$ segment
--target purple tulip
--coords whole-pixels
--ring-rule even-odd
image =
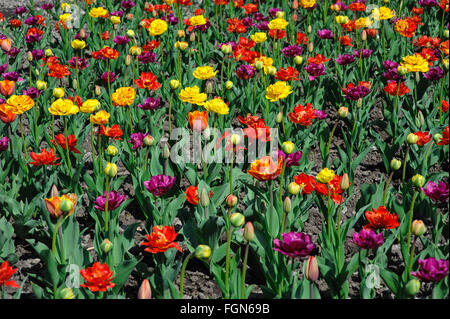
[[[115,191],[110,191],[108,195],[108,210],[111,211],[115,209],[120,206],[120,205],[125,199],[125,195],[121,195],[121,194]],[[101,211],[105,211],[106,197],[107,193],[105,191],[103,196],[98,196],[95,201],[94,206],[97,209]]]
[[[269,19],[269,17],[263,16],[265,15],[259,12],[255,12],[257,13],[254,13],[253,18],[256,21],[268,21]]]
[[[19,81],[20,76],[18,72],[12,71],[14,72],[7,72],[2,74],[3,78],[6,80],[12,81],[16,82]]]
[[[2,152],[8,149],[9,138],[5,136],[1,138],[0,139],[0,152]]]
[[[134,133],[130,135],[130,140],[129,142],[133,144],[132,149],[136,150],[137,149],[141,147],[144,143],[144,138],[150,134],[147,133]]]
[[[38,50],[34,49],[31,51],[32,53],[33,60],[41,60],[44,56],[45,55],[44,50]]]
[[[34,87],[30,87],[27,89],[22,91],[22,94],[31,97],[32,99],[36,99],[40,94],[41,92],[35,88]]]
[[[22,50],[14,47],[8,52],[7,51],[8,56],[9,56],[13,58],[15,58],[21,51]]]
[[[145,64],[152,63],[156,61],[156,54],[150,51],[146,51],[148,52],[145,52],[138,57],[139,62],[143,64]]]
[[[438,6],[438,2],[435,0],[419,0],[418,3],[419,6],[424,7],[431,7]]]
[[[155,196],[161,196],[167,193],[173,186],[175,182],[176,178],[177,177],[172,177],[160,174],[160,175],[153,176],[149,181],[144,181],[144,185],[147,190]]]
[[[78,70],[82,70],[87,67],[89,66],[89,65],[86,58],[81,58],[77,56],[76,57],[72,57],[68,62],[68,64],[70,67],[75,69],[78,68]]]
[[[252,21],[254,20],[250,17],[246,17],[241,20],[241,21],[244,26],[249,27],[253,26],[256,24]]]
[[[1,65],[0,66],[0,73],[2,73],[2,74],[6,72],[8,67],[8,64],[6,63]]]
[[[32,26],[38,23],[39,19],[37,18],[38,17],[32,16],[25,19],[24,23],[28,25]]]
[[[174,25],[178,24],[178,17],[175,16],[171,13],[170,12],[167,16],[163,16],[162,19],[166,21],[168,23],[172,25]]]
[[[269,15],[273,17],[275,17],[277,13],[278,12],[283,10],[279,8],[270,8],[269,11]]]
[[[386,79],[387,80],[397,81],[398,80],[404,81],[404,76],[399,75],[397,69],[399,65],[397,62],[386,60],[383,64],[383,69],[384,67],[385,71],[383,74],[383,75]]]
[[[328,117],[328,114],[322,110],[316,110],[314,111],[315,115],[320,119],[318,120],[322,120]]]
[[[424,77],[428,80],[432,81],[436,81],[442,79],[444,76],[444,71],[438,66],[430,68],[428,72],[424,74]]]
[[[436,202],[438,201],[443,202],[447,201],[447,200],[449,196],[449,183],[441,181],[439,181],[437,185],[434,181],[430,181],[426,184],[425,188],[421,188],[424,194],[432,200]]]
[[[130,9],[134,7],[135,5],[136,4],[132,1],[128,0],[125,0],[121,2],[121,6],[125,9]]]
[[[317,30],[317,35],[322,39],[333,39],[334,37],[334,35],[332,31],[328,29],[324,29],[322,30]]]
[[[282,157],[285,162],[286,168],[288,168],[294,166],[300,166],[300,162],[302,155],[302,151],[298,151],[290,154],[286,157],[286,155],[282,150],[278,150],[277,158]]]
[[[291,57],[293,57],[301,55],[303,50],[302,47],[295,45],[290,45],[282,49],[282,53],[286,56]]]
[[[43,10],[47,11],[53,9],[54,7],[55,6],[51,3],[45,3],[43,4],[42,4],[40,8]]]
[[[117,78],[117,75],[114,73],[113,72],[109,72],[109,81],[110,83],[114,83]],[[108,72],[104,72],[101,76],[101,80],[106,84],[108,83]]]
[[[340,65],[348,65],[354,62],[355,61],[355,57],[354,55],[346,54],[342,54],[344,55],[340,55],[334,60]]]
[[[197,31],[206,32],[209,28],[211,25],[210,21],[207,21],[207,23],[203,25],[200,25],[194,26],[193,30]]]
[[[364,98],[366,96],[370,93],[370,89],[364,86],[360,85],[352,87],[348,89],[347,89],[344,95],[345,98],[351,100],[356,101],[360,99],[360,98]]]
[[[112,16],[117,16],[121,18],[126,14],[122,11],[114,11],[112,12],[111,13]]]
[[[22,6],[23,7],[19,7],[15,9],[14,13],[15,15],[19,15],[24,13],[27,12],[27,8]]]
[[[130,42],[129,38],[126,36],[116,36],[113,41],[115,41],[113,42],[119,45],[124,45]]]
[[[383,233],[381,232],[377,234],[371,229],[363,229],[358,233],[353,233],[353,238],[352,242],[359,246],[360,248],[365,249],[375,249],[381,246],[384,242]]]
[[[241,79],[249,79],[253,77],[255,73],[255,69],[250,65],[244,64],[240,66],[236,71],[237,76]]]
[[[443,260],[437,260],[433,257],[425,259],[421,260],[421,259],[418,260],[419,266],[419,271],[415,272],[411,272],[411,275],[419,279],[424,282],[437,282],[447,277],[449,268],[449,260],[441,259]]]
[[[310,81],[314,81],[318,76],[325,75],[325,68],[323,64],[319,64],[311,63],[309,65],[304,68],[308,73],[309,75],[309,79]]]
[[[338,5],[340,7],[340,11],[345,11],[349,8],[348,7],[345,3],[341,1],[342,2],[338,2],[334,5]]]
[[[367,49],[363,49],[359,50],[354,50],[354,51],[353,55],[358,58],[361,56],[361,58],[365,59],[370,57],[373,52],[373,50]]]
[[[258,30],[262,31],[266,31],[269,30],[268,24],[270,23],[267,21],[262,21],[262,22],[258,24],[255,26]]]
[[[141,108],[143,110],[154,110],[159,108],[161,102],[161,98],[159,97],[155,98],[151,97],[147,97],[143,104],[139,104],[137,107]]]
[[[304,257],[310,255],[315,246],[311,241],[310,236],[304,233],[300,232],[291,232],[289,233],[282,233],[282,240],[276,239],[273,240],[274,250],[292,258],[299,257]]]

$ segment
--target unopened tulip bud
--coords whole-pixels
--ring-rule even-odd
[[[231,194],[229,195],[228,195],[226,199],[226,203],[229,208],[235,207],[236,206],[238,202],[238,198],[235,195]]]
[[[152,295],[151,288],[149,281],[146,279],[144,279],[139,289],[137,296],[138,299],[151,299]]]
[[[350,185],[349,177],[347,173],[344,173],[341,179],[340,186],[340,187],[342,190],[346,190],[349,189]]]
[[[249,242],[253,240],[254,238],[254,228],[251,222],[247,222],[244,228],[244,231],[243,235],[244,239],[248,241]]]
[[[127,66],[131,65],[132,59],[130,55],[127,55],[125,61],[125,65]]]
[[[127,20],[131,21],[132,19],[133,21],[134,15],[132,13],[128,13],[126,16]]]
[[[390,163],[390,168],[395,171],[400,169],[401,165],[401,161],[395,158],[393,158]]]
[[[44,53],[46,57],[49,57],[53,55],[51,54],[53,54],[51,49],[46,49]]]
[[[261,70],[264,66],[263,62],[261,61],[256,61],[255,63],[255,67],[257,70]]]
[[[295,56],[294,59],[294,63],[297,65],[301,65],[303,62],[303,57],[301,56]]]
[[[423,221],[421,220],[414,220],[412,223],[412,233],[416,236],[421,236],[425,233],[427,229]]]
[[[168,159],[170,156],[170,152],[169,145],[166,143],[165,142],[163,149],[162,156],[164,159]]]
[[[210,203],[210,198],[208,193],[210,193],[205,189],[207,188],[203,188],[201,192],[200,199],[200,203],[202,207],[208,207]]]
[[[230,220],[231,224],[235,227],[240,227],[244,224],[245,220],[245,216],[239,213],[234,213],[230,216]]]
[[[412,181],[413,185],[419,188],[424,186],[425,182],[425,177],[419,174],[417,174],[412,177]]]
[[[292,208],[292,204],[290,198],[288,197],[286,197],[283,203],[283,209],[285,213],[287,213],[291,212]]]
[[[135,37],[135,33],[134,30],[128,29],[130,30],[127,30],[126,34],[128,38],[133,38]]]
[[[295,22],[297,21],[297,15],[298,14],[294,13],[291,15],[291,20]]]
[[[227,54],[225,55],[231,54],[232,50],[232,46],[230,45],[224,44],[226,45],[222,45],[221,48],[222,53]]]
[[[285,14],[285,12],[283,11],[277,11],[276,14],[276,18],[284,18]]]
[[[397,73],[400,75],[406,75],[408,73],[408,69],[407,68],[403,66],[399,66],[397,69]]]
[[[118,154],[118,149],[117,147],[113,145],[109,145],[106,150],[106,153],[110,156],[114,156]]]
[[[69,213],[72,209],[73,209],[74,205],[72,201],[68,199],[62,199],[59,205],[59,209],[65,214]]]
[[[147,146],[152,146],[154,142],[154,140],[153,136],[147,135],[148,136],[144,137],[144,144]]]
[[[86,31],[83,29],[81,29],[79,33],[81,39],[86,39]]]
[[[176,90],[180,85],[180,82],[177,80],[171,80],[169,83],[172,90]]]
[[[230,136],[230,140],[233,145],[238,145],[241,141],[241,137],[237,134],[233,134]]]
[[[58,99],[58,98],[62,98],[65,94],[65,92],[63,88],[54,88],[53,91],[53,96]]]
[[[449,37],[449,30],[448,29],[444,31],[444,34],[443,32],[444,37],[448,39]]]
[[[409,296],[414,296],[420,291],[421,283],[419,280],[414,278],[414,279],[409,280],[405,287],[406,291],[407,292]]]
[[[420,80],[420,76],[419,72],[415,72],[415,81],[418,83]]]
[[[362,98],[360,98],[358,99],[356,104],[357,108],[361,108],[363,100],[362,102]]]
[[[279,112],[276,117],[276,123],[279,124],[282,122],[283,118],[283,114],[280,112]]]
[[[433,139],[435,143],[436,143],[440,142],[443,137],[444,136],[440,133],[437,133],[433,135]]]
[[[310,256],[308,259],[305,271],[305,278],[311,282],[314,282],[318,280],[319,274],[319,270],[317,260],[315,256]]]
[[[410,144],[416,144],[418,140],[418,136],[413,133],[409,133],[407,137],[407,143]]]
[[[207,82],[206,85],[205,92],[208,94],[212,94],[213,90],[213,83],[211,82]]]
[[[38,90],[42,91],[47,89],[47,82],[39,80],[36,82],[36,86]]]
[[[362,41],[366,41],[367,39],[367,33],[364,29],[361,34],[361,39]]]
[[[443,61],[443,66],[445,71],[448,71],[449,69],[449,64],[448,59],[447,59]]]
[[[106,239],[103,240],[100,246],[101,249],[104,254],[105,252],[105,254],[109,252],[113,246],[113,244],[110,240],[106,238]]]
[[[287,141],[282,143],[282,148],[283,152],[287,154],[288,155],[292,153],[295,149],[295,145],[294,143],[290,141]]]
[[[112,178],[116,176],[117,172],[117,165],[113,163],[108,162],[104,170],[105,175],[106,175],[110,178]]]
[[[295,10],[298,8],[298,0],[294,0],[292,4],[292,9]]]
[[[349,112],[348,107],[340,107],[338,110],[338,114],[340,118],[346,118],[348,116]]]
[[[384,3],[387,4],[389,3],[389,0],[383,0]]]
[[[300,194],[299,193],[301,189],[300,185],[299,185],[295,182],[291,182],[288,186],[288,190],[289,194],[294,195]]]
[[[64,288],[60,290],[60,295],[62,299],[75,299],[75,295],[72,289],[73,288]]]
[[[72,84],[72,88],[76,90],[78,87],[78,81],[75,79],[73,79]]]
[[[424,125],[425,121],[423,114],[420,110],[419,111],[415,119],[415,123],[417,127],[422,127]]]
[[[228,90],[232,89],[234,85],[232,81],[227,81],[225,85],[226,89]]]
[[[33,61],[33,57],[32,52],[29,51],[27,54],[27,58],[29,62]]]
[[[309,42],[308,45],[308,52],[311,53],[313,52],[314,48],[313,42]]]
[[[101,87],[97,85],[96,86],[94,91],[97,96],[100,96],[101,94]]]
[[[195,42],[196,37],[194,32],[191,32],[190,36],[189,40],[190,38],[190,42]]]
[[[277,72],[277,69],[273,66],[269,66],[268,69],[268,74],[272,76],[275,76]]]
[[[307,32],[309,35],[312,31],[312,26],[310,25],[309,24],[307,28]]]
[[[200,259],[207,259],[210,257],[211,253],[211,248],[207,245],[198,245],[195,251],[195,257],[199,258]]]

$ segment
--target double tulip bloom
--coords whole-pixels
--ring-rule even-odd
[[[122,107],[126,106],[130,106],[134,101],[136,94],[136,92],[134,88],[130,87],[121,87],[116,90],[112,95],[113,106],[117,106]]]
[[[18,115],[22,114],[32,108],[35,104],[31,97],[30,97],[26,95],[12,95],[6,102],[5,106],[6,110],[15,114]]]
[[[275,179],[281,172],[283,164],[283,158],[279,156],[277,163],[274,162],[271,156],[266,156],[251,163],[250,171],[249,169],[248,173],[259,181],[270,181]]]
[[[64,99],[60,98],[51,104],[51,107],[47,110],[53,115],[66,116],[75,114],[79,112],[79,107],[75,104],[74,104],[72,100],[68,99]]]
[[[146,235],[147,242],[142,242],[141,245],[147,247],[143,250],[150,253],[159,253],[164,252],[171,248],[175,248],[181,252],[182,250],[178,243],[174,242],[178,234],[174,230],[173,226],[164,226],[160,227],[158,226],[154,226],[153,231],[150,235]]]
[[[305,257],[311,254],[315,246],[312,242],[310,236],[304,233],[300,232],[291,232],[289,233],[282,233],[282,240],[278,239],[273,239],[274,250],[279,252],[287,256],[292,258],[301,257]]]

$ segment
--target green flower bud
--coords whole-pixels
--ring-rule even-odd
[[[207,188],[203,188],[201,192],[200,199],[200,203],[202,207],[208,207],[210,203],[210,198],[208,193],[210,193],[205,189]]]
[[[406,287],[406,292],[411,296],[415,296],[420,290],[421,284],[419,280],[417,279],[412,279],[406,284],[405,289]]]
[[[395,171],[400,169],[401,165],[402,165],[401,161],[395,158],[393,158],[390,163],[390,165],[391,169]]]
[[[240,227],[244,224],[245,220],[245,216],[239,213],[233,213],[230,217],[231,224],[235,227]]]
[[[114,156],[118,154],[118,149],[117,147],[113,145],[109,145],[106,150],[106,153],[111,156]]]
[[[257,70],[261,70],[264,66],[263,62],[261,61],[256,61],[255,63],[255,67]]]
[[[235,207],[236,206],[238,202],[238,198],[235,195],[231,194],[229,195],[228,195],[226,199],[226,203],[229,208]]]
[[[300,185],[299,185],[295,182],[291,182],[288,186],[288,190],[289,194],[294,195],[300,194],[299,193],[301,189]]]
[[[349,112],[348,107],[340,107],[338,111],[338,114],[340,118],[346,118],[348,116]]]
[[[75,299],[75,294],[73,292],[72,288],[64,288],[60,290],[60,295],[62,299]]]
[[[106,238],[106,239],[103,240],[100,246],[103,253],[105,253],[105,254],[109,252],[113,246],[113,244],[110,240]]]
[[[347,173],[344,173],[341,179],[340,186],[340,187],[342,190],[346,190],[349,189],[350,185],[349,177]]]
[[[280,112],[279,112],[276,117],[276,123],[279,124],[282,122],[283,118],[283,114]]]
[[[294,63],[297,65],[301,65],[303,62],[303,57],[301,56],[295,56],[294,59]]]
[[[416,144],[418,140],[418,136],[413,133],[409,133],[407,137],[407,143],[410,144]]]
[[[147,135],[144,139],[144,144],[147,146],[152,146],[154,142],[154,140],[153,136],[149,135]]]
[[[162,151],[162,156],[164,159],[168,159],[170,156],[170,150],[168,144],[166,144],[168,143],[164,144],[163,153]]]
[[[283,152],[287,154],[288,155],[290,154],[294,151],[295,147],[294,143],[290,141],[287,141],[282,143],[282,148]]]
[[[247,222],[244,228],[244,232],[243,235],[244,239],[248,241],[252,241],[254,237],[254,228],[251,222]]]
[[[423,221],[421,220],[414,220],[412,223],[412,233],[416,236],[421,236],[425,233],[427,229]]]
[[[241,141],[241,137],[237,134],[232,134],[230,138],[231,143],[234,145],[238,145]]]
[[[434,142],[436,143],[440,142],[443,137],[444,136],[440,133],[437,133],[433,135]]]
[[[71,200],[67,199],[62,199],[59,206],[60,210],[65,214],[69,213],[73,208],[74,204]]]
[[[412,179],[413,185],[419,188],[424,186],[425,182],[425,179],[422,175],[418,174],[417,174],[412,177]]]
[[[422,127],[424,125],[425,121],[423,113],[420,111],[419,111],[415,119],[415,123],[417,127]]]
[[[291,212],[292,208],[292,204],[290,198],[288,197],[286,197],[283,203],[283,209],[285,213],[287,213]]]
[[[198,245],[195,251],[195,257],[199,258],[200,259],[206,259],[210,257],[211,253],[211,248],[207,245]]]
[[[227,81],[225,85],[226,89],[228,90],[232,89],[234,85],[232,81]]]
[[[116,176],[117,172],[117,165],[113,163],[108,162],[104,170],[105,175],[106,175],[110,178],[112,178]]]

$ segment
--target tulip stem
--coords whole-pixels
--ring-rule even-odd
[[[284,120],[283,111],[283,107],[280,99],[280,105],[281,121],[282,127],[283,137],[285,137],[285,127]]]
[[[93,166],[95,165],[95,156],[94,145],[93,128],[93,124],[91,121],[90,126],[90,137],[91,151],[91,155]]]
[[[65,115],[64,118],[64,129],[65,143],[66,149],[67,163],[70,177],[72,180],[72,170],[70,158],[68,143],[67,128],[67,121]]]
[[[283,202],[282,198],[283,188],[284,174],[286,166],[286,161],[284,161],[282,167],[280,178],[280,191],[279,195],[280,203],[280,207],[283,207]],[[281,226],[282,224],[282,232],[284,232],[285,226],[286,213],[283,208],[283,214],[282,221]]]
[[[128,106],[127,110],[128,109],[129,124],[130,128],[130,135],[133,134],[133,125],[131,111],[131,106]]]
[[[310,284],[310,299],[315,299],[314,296],[314,282],[311,281]]]
[[[230,167],[229,175],[230,189],[230,195],[233,194],[233,182],[232,184],[233,179],[232,179],[233,174],[232,174],[234,162],[234,146],[233,144],[232,151]]]
[[[326,151],[326,155],[325,157],[326,159],[325,166],[328,166],[328,159],[330,147],[333,136],[339,122],[337,121],[334,125],[330,134],[329,139],[327,145]]]
[[[110,177],[106,176],[106,193],[105,210],[105,234],[106,236],[108,232],[109,216],[108,206],[109,196],[109,186],[110,188],[109,182],[109,178]]]
[[[172,103],[174,92],[173,90],[172,90],[169,102],[169,111],[168,116],[169,132],[169,136],[170,136],[172,131],[171,122],[171,113]]]
[[[327,215],[328,237],[328,241],[331,242],[331,222],[330,205],[330,199],[331,195],[330,193],[330,189],[327,183],[327,191],[328,195],[327,204]]]
[[[402,183],[406,182],[405,181],[406,167],[406,166],[408,155],[410,150],[410,146],[409,144],[406,152],[404,161],[403,166],[402,179]]]
[[[228,208],[227,219],[228,219],[227,224],[228,224],[227,237],[226,256],[225,277],[225,298],[228,299],[229,297],[229,276],[230,260],[230,256],[231,236],[231,232],[232,228],[230,218],[231,212],[231,208]]]
[[[415,190],[412,200],[411,205],[410,211],[409,215],[408,228],[407,240],[408,248],[410,248],[411,242],[411,231],[413,215],[413,211],[415,202],[418,192],[418,190]]]
[[[52,139],[54,140],[55,139],[54,134],[54,116],[52,113]]]
[[[23,145],[25,157],[27,164],[28,166],[28,159],[26,147],[23,131],[22,118],[22,114],[20,114],[20,127],[21,137]]]
[[[56,259],[56,237],[58,230],[61,225],[63,221],[63,215],[62,215],[59,217],[54,229],[52,241],[52,253]],[[60,236],[61,255],[62,255],[63,260],[65,260],[64,255],[64,251],[63,247],[62,236]]]
[[[182,265],[181,273],[180,278],[180,299],[184,299],[183,298],[184,282],[185,272],[187,265],[189,261],[193,254],[191,252],[185,259]]]
[[[416,236],[414,236],[413,243],[412,242],[410,253],[408,267],[408,278],[410,278],[411,274],[412,267],[414,256],[416,242],[418,237]]]
[[[385,206],[386,199],[387,193],[388,188],[394,173],[394,171],[392,171],[389,176],[387,181],[386,184],[383,195],[383,199],[382,206]]]
[[[247,263],[249,247],[249,241],[247,241],[246,247],[245,249],[243,265],[242,271],[241,286],[241,299],[244,299],[245,297],[245,282]]]

